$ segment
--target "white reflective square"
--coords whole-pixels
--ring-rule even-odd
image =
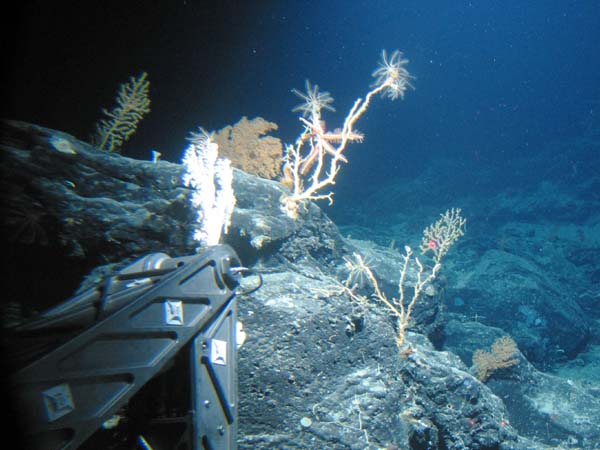
[[[213,339],[211,342],[211,346],[210,359],[213,364],[220,365],[227,365],[227,342],[221,340]]]
[[[43,391],[42,394],[47,415],[50,422],[57,420],[75,409],[74,403],[69,386],[65,383]]]
[[[169,325],[178,325],[180,326],[184,324],[184,319],[183,302],[176,300],[167,300],[164,304],[165,319],[165,323]]]

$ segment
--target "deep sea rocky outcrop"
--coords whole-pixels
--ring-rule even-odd
[[[581,307],[557,308],[534,303],[522,311],[512,296],[528,279],[532,298],[554,292],[556,304],[561,292],[554,278],[522,258],[485,247],[477,240],[467,240],[437,281],[432,294],[419,303],[408,340],[412,351],[400,354],[394,342],[394,321],[384,309],[374,305],[359,311],[337,287],[344,276],[344,257],[355,251],[367,256],[388,295],[395,296],[401,255],[395,248],[344,237],[318,206],[311,204],[298,222],[279,212],[279,199],[284,189],[280,184],[236,171],[234,183],[238,204],[225,240],[237,250],[243,262],[264,275],[264,285],[259,291],[239,297],[240,316],[249,338],[239,352],[239,448],[244,449],[278,448],[293,449],[543,449],[562,444],[595,449],[600,438],[598,406],[591,388],[544,375],[528,362],[530,354],[536,360],[535,342],[554,321],[587,321]],[[21,122],[3,121],[1,127],[4,263],[5,268],[4,325],[25,320],[37,311],[57,303],[141,255],[159,251],[178,256],[195,252],[196,244],[190,240],[193,213],[188,207],[188,191],[180,182],[182,167],[174,163],[141,161],[99,151],[65,133]],[[487,384],[480,382],[469,367],[471,353],[504,332],[514,333],[521,349],[518,365],[498,372]],[[576,354],[590,334],[584,326],[549,337],[548,347],[560,346],[567,357]],[[497,321],[510,329],[501,331],[471,317],[476,314],[499,315],[508,309],[526,327],[521,334],[516,324]],[[591,264],[583,251],[569,253],[574,264]],[[485,309],[498,295],[506,298],[504,311],[497,304]],[[507,272],[503,284],[494,279]],[[580,411],[575,421],[568,411]],[[533,332],[531,348],[526,339]]]

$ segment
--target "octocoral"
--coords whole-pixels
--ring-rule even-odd
[[[234,126],[227,126],[217,132],[214,136],[214,141],[218,144],[220,154],[230,160],[233,166],[249,173],[268,179],[274,179],[279,175],[282,160],[283,148],[281,141],[275,137],[266,134],[278,129],[278,125],[259,117],[250,120],[246,117],[242,117]]]
[[[218,244],[223,233],[227,232],[232,214],[236,201],[233,189],[233,173],[228,159],[219,157],[219,151],[218,144],[213,141],[213,134],[201,128],[198,133],[192,133],[188,139],[190,144],[185,151],[182,162],[185,168],[183,179],[184,185],[192,189],[190,202],[196,213],[196,223],[194,228],[193,239],[202,245],[207,246]]]
[[[495,341],[492,346],[491,352],[480,349],[476,350],[473,355],[473,361],[475,370],[479,379],[484,383],[496,370],[513,366],[518,364],[520,360],[516,357],[518,354],[518,347],[514,340],[508,336],[503,336]]]
[[[117,100],[117,106],[110,111],[103,109],[103,113],[108,117],[100,120],[96,127],[96,132],[91,139],[92,144],[102,150],[110,152],[120,152],[120,148],[136,130],[139,123],[145,114],[150,113],[149,84],[147,77],[147,73],[143,72],[138,78],[131,77],[129,83],[121,84]]]

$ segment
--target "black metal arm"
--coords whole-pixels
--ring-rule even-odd
[[[130,265],[102,285],[89,290],[44,313],[36,320],[19,327],[18,334],[23,336],[75,328],[82,330],[58,347],[17,371],[11,379],[17,413],[25,430],[28,447],[48,449],[71,449],[88,446],[92,436],[114,434],[119,427],[129,427],[128,445],[157,450],[172,448],[235,450],[237,425],[237,385],[236,344],[237,306],[234,290],[240,281],[240,262],[232,247],[221,245],[210,248],[198,255],[174,258],[164,254],[151,254]],[[173,407],[174,401],[188,394],[188,399]],[[135,431],[135,442],[131,441],[131,430]],[[172,370],[177,365],[184,365],[182,370]],[[136,394],[145,400],[136,400]]]

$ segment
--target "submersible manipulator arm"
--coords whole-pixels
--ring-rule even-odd
[[[93,439],[99,440],[106,449],[105,439],[117,437],[125,448],[162,449],[235,449],[237,426],[237,375],[236,356],[237,310],[236,291],[244,270],[234,250],[225,244],[209,248],[197,255],[173,258],[161,252],[143,257],[100,284],[47,311],[34,320],[18,327],[16,334],[22,337],[40,336],[76,329],[75,335],[64,340],[59,346],[21,367],[11,375],[10,389],[27,448],[60,449],[94,448]]]

